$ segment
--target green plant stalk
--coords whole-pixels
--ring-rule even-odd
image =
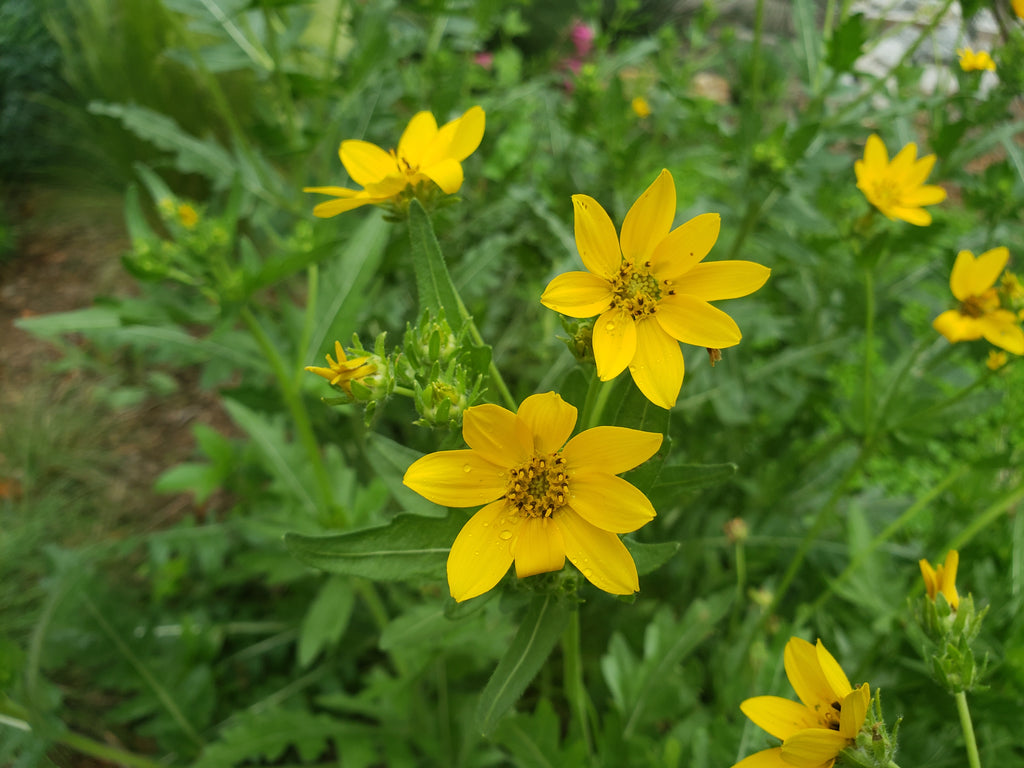
[[[863,370],[863,418],[864,440],[868,442],[874,431],[872,421],[873,384],[872,369],[873,361],[876,303],[873,268],[867,267],[865,271],[864,278],[865,300],[865,330]]]
[[[744,243],[751,233],[761,213],[773,204],[779,193],[777,188],[773,188],[765,197],[757,200],[750,200],[745,210],[739,231],[732,244],[726,259],[731,260],[736,259]]]
[[[319,271],[317,264],[311,264],[307,270],[306,305],[303,320],[303,325],[300,338],[300,342],[297,346],[297,357],[293,364],[295,371],[294,381],[296,387],[305,372],[303,359],[304,351],[308,349],[316,321],[317,299],[318,295]]]
[[[300,134],[297,122],[297,113],[289,84],[282,63],[275,25],[278,20],[269,7],[266,0],[260,3],[266,27],[266,35],[268,50],[272,63],[272,72],[275,86],[285,119],[290,144],[293,148],[298,146],[300,142]],[[296,173],[304,173],[305,170],[300,163],[295,164]]]
[[[517,411],[518,406],[492,357],[488,369],[489,375],[506,407],[512,411]],[[476,326],[474,319],[465,306],[461,296],[456,288],[455,294],[461,319],[465,323],[469,333],[475,344],[479,346],[487,346]]]
[[[754,32],[753,45],[752,43],[751,80],[750,84],[751,94],[750,101],[751,107],[755,112],[759,109],[761,100],[762,62],[761,56],[762,50],[764,11],[764,0],[757,0],[755,9]]]
[[[960,691],[955,694],[958,713],[964,737],[968,760],[970,768],[981,768],[980,759],[971,717],[969,711],[965,692]]]
[[[595,367],[589,384],[583,411],[581,422],[584,429],[589,429],[600,425],[604,410],[612,392],[615,388],[616,378],[605,382],[599,379]]]
[[[580,628],[579,609],[571,611],[569,621],[563,633],[561,641],[564,663],[564,685],[572,717],[577,723],[589,757],[593,759],[594,751],[587,713],[588,698],[583,678],[580,643]]]
[[[206,744],[194,726],[190,723],[165,687],[161,684],[103,616],[88,595],[82,594],[82,602],[107,637],[152,691],[171,717],[178,725],[181,730],[197,747],[201,748]]]
[[[978,515],[972,519],[971,523],[951,541],[947,549],[960,549],[982,530],[994,522],[1010,508],[1024,500],[1024,482],[1012,489]]]
[[[291,416],[300,440],[312,467],[316,481],[318,494],[324,510],[337,517],[340,527],[347,527],[348,517],[343,509],[335,507],[332,488],[312,426],[308,412],[303,402],[294,378],[290,375],[280,354],[258,320],[246,306],[241,312],[242,319],[253,336],[272,369],[287,408]]]
[[[104,762],[130,768],[168,768],[168,764],[156,762],[142,756],[101,743],[77,733],[67,731],[56,737],[55,741],[88,756],[96,758]],[[0,700],[0,715],[3,719],[1,724],[27,731],[33,730],[30,722],[25,719],[27,712],[12,702]]]

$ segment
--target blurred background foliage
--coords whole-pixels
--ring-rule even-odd
[[[1024,368],[1018,359],[991,373],[984,342],[951,346],[931,329],[932,318],[952,304],[948,276],[957,251],[1008,245],[1019,271],[1024,193],[1020,67],[1024,33],[1003,3],[964,4],[966,14],[992,7],[1006,34],[992,43],[999,77],[986,85],[945,59],[906,57],[884,77],[855,72],[854,63],[893,25],[832,2],[765,3],[764,16],[719,14],[715,3],[282,0],[6,0],[0,8],[0,159],[6,192],[28,183],[123,195],[132,290],[102,295],[88,308],[19,322],[62,352],[44,383],[3,408],[0,449],[0,765],[60,765],[194,765],[723,766],[768,744],[740,715],[739,701],[762,692],[786,695],[781,650],[790,635],[823,639],[853,679],[882,688],[887,714],[902,717],[900,763],[962,766],[953,702],[940,698],[905,631],[908,598],[922,592],[916,561],[961,549],[960,589],[992,607],[981,642],[991,659],[990,688],[971,699],[984,764],[1016,764],[1024,755],[1017,730],[1024,699],[1024,456]],[[635,602],[584,589],[580,617],[585,701],[577,700],[563,653],[557,649],[514,709],[484,739],[475,724],[478,696],[507,647],[531,591],[527,582],[457,607],[439,579],[379,582],[312,571],[283,548],[285,532],[315,535],[382,525],[402,512],[439,518],[445,511],[406,491],[400,476],[419,452],[462,445],[458,429],[419,427],[411,403],[396,397],[378,405],[368,425],[360,403],[327,408],[321,380],[301,371],[355,333],[399,351],[408,326],[419,326],[407,236],[369,209],[318,222],[302,186],[348,183],[336,151],[343,138],[393,146],[412,114],[429,108],[443,123],[477,103],[487,111],[485,142],[466,162],[461,200],[433,217],[453,281],[517,399],[554,388],[580,407],[587,383],[563,342],[560,320],[537,301],[551,276],[578,267],[569,198],[580,192],[598,199],[616,222],[663,167],[675,175],[681,222],[703,211],[721,212],[723,229],[711,259],[744,258],[773,268],[765,290],[728,306],[745,337],[716,367],[690,349],[682,399],[665,422],[671,448],[665,471],[703,480],[647,489],[660,514],[634,540],[679,543],[678,553],[642,580]],[[120,449],[102,436],[132,405],[202,393],[189,462],[163,467],[155,491],[186,500],[159,518],[131,502],[151,489],[116,491]],[[931,178],[951,193],[927,229],[876,219],[868,237],[858,223],[870,212],[851,171],[872,131],[894,152],[910,140],[939,157]],[[952,71],[956,92],[923,89],[921,76],[933,65]],[[618,424],[634,418],[639,397],[629,381],[618,382]],[[572,38],[574,23],[594,32],[586,47]],[[932,29],[926,12],[906,29]]]

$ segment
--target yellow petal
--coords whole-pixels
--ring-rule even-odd
[[[947,192],[943,187],[935,185],[926,185],[917,187],[902,194],[900,199],[903,206],[911,207],[937,204],[945,200],[947,196]]]
[[[911,142],[902,148],[893,159],[890,165],[890,175],[901,184],[906,184],[908,178],[916,161],[917,151],[916,143]]]
[[[622,260],[616,230],[609,216],[596,200],[588,196],[578,194],[573,196],[575,241],[582,260],[590,272],[603,278],[610,279],[617,274]]]
[[[656,179],[635,202],[627,214],[622,226],[621,239],[622,256],[638,265],[649,259],[655,248],[669,233],[676,213],[676,194],[673,178],[668,170],[663,169]]]
[[[830,707],[834,701],[832,689],[821,668],[816,648],[808,642],[793,636],[787,643],[784,653],[784,666],[790,683],[805,706],[814,711],[819,712],[826,707]]]
[[[575,318],[587,318],[603,312],[610,307],[612,296],[610,285],[607,280],[589,272],[580,272],[576,271],[558,275],[548,285],[541,298],[541,303],[550,309]]]
[[[958,567],[959,558],[958,551],[951,549],[947,554],[943,571],[943,576],[941,588],[947,602],[954,610],[958,609],[959,603],[959,598],[955,584]]]
[[[364,187],[370,184],[380,181],[397,170],[395,159],[387,152],[376,145],[369,142],[358,140],[346,140],[340,144],[339,154],[342,163],[353,180]]]
[[[556,512],[553,519],[562,532],[566,555],[588,580],[597,587],[612,594],[632,594],[640,589],[635,565],[629,552],[616,535],[599,529],[587,522],[569,507]]]
[[[996,346],[1018,355],[1024,355],[1024,334],[1013,313],[1008,310],[998,309],[981,318],[977,321],[985,339]]]
[[[933,154],[922,157],[916,161],[906,177],[905,182],[908,186],[915,186],[923,184],[930,173],[936,161],[936,155]]]
[[[759,264],[748,261],[717,261],[698,264],[686,273],[674,288],[680,293],[693,296],[708,301],[736,298],[748,295],[762,287],[769,277],[771,270]]]
[[[484,593],[496,585],[508,570],[513,560],[509,541],[501,539],[499,521],[505,511],[506,503],[503,499],[487,505],[474,514],[461,530],[452,546],[447,563],[447,572],[450,591],[456,601],[461,602]]]
[[[938,591],[938,583],[936,571],[926,559],[920,559],[919,564],[928,597],[934,601]]]
[[[732,768],[792,768],[781,757],[782,752],[780,747],[770,749],[761,751],[753,754],[733,765]]]
[[[831,700],[840,702],[851,693],[852,687],[845,673],[832,655],[825,647],[819,638],[816,644],[816,654],[818,663],[832,693]]]
[[[461,188],[463,181],[463,170],[461,164],[456,160],[447,158],[423,168],[422,173],[433,181],[447,194],[453,194]]]
[[[514,557],[517,577],[522,578],[533,575],[560,570],[565,565],[566,549],[560,527],[554,523],[553,518],[525,517],[519,525],[512,540],[512,553]]]
[[[725,348],[733,346],[740,342],[742,335],[738,327],[729,315],[696,297],[684,295],[678,295],[664,298],[659,303],[655,318],[667,334],[684,343],[711,348]]]
[[[557,393],[549,392],[530,396],[523,401],[518,410],[518,417],[529,426],[532,436],[532,443],[535,451],[542,454],[554,454],[565,444],[572,432],[577,419],[577,409],[562,399]]]
[[[663,438],[661,434],[614,426],[600,426],[585,431],[574,437],[568,442],[561,454],[566,460],[570,475],[575,471],[585,472],[596,469],[609,474],[616,475],[634,468],[652,457],[660,448]]]
[[[886,167],[889,162],[887,149],[880,137],[876,134],[872,134],[868,139],[865,146],[864,161],[867,170],[872,173],[877,173],[879,169]]]
[[[461,162],[477,149],[483,137],[485,126],[485,112],[480,106],[473,106],[461,116],[441,127],[434,143],[424,160],[425,163],[433,163],[447,157]]]
[[[603,313],[595,323],[592,340],[597,371],[600,381],[608,381],[621,373],[632,360],[636,351],[637,339],[636,323],[627,312],[613,308]]]
[[[868,684],[864,684],[858,688],[852,691],[844,698],[841,704],[840,723],[839,733],[846,739],[855,739],[865,721],[870,701],[870,692]]]
[[[637,323],[637,334],[636,351],[629,367],[630,373],[639,390],[654,404],[666,409],[671,409],[676,403],[684,376],[684,361],[682,352],[676,339],[667,333],[657,319],[647,318]],[[662,315],[660,310],[655,317]]]
[[[821,725],[813,712],[800,703],[774,696],[758,696],[743,701],[740,706],[741,710],[750,720],[776,738],[784,740],[807,728],[815,728]]]
[[[879,208],[880,211],[890,219],[900,219],[916,226],[927,226],[931,224],[932,220],[931,214],[927,211],[921,208],[896,205],[889,208]]]
[[[657,244],[651,256],[651,272],[658,280],[677,280],[705,258],[717,240],[721,222],[720,215],[716,213],[707,213],[695,217],[673,230]]]
[[[1009,258],[1009,250],[1005,247],[997,247],[984,252],[975,259],[970,251],[961,251],[958,255],[951,276],[951,286],[954,296],[962,301],[972,296],[979,296],[993,286],[1005,267]]]
[[[600,529],[614,533],[628,533],[636,530],[652,520],[656,513],[651,503],[643,493],[624,479],[596,470],[572,473],[569,488],[569,504],[583,519]]]
[[[380,200],[366,196],[362,196],[330,200],[316,205],[313,210],[313,215],[319,218],[329,218],[365,205],[382,201]]]
[[[363,192],[342,187],[332,186],[323,186],[319,187],[304,187],[303,192],[332,195],[346,198],[364,194]]]
[[[957,310],[947,310],[934,319],[932,326],[952,343],[975,340],[982,337],[982,328],[978,319],[962,314]]]
[[[506,485],[505,468],[488,461],[475,451],[470,450],[439,451],[422,457],[410,465],[403,478],[404,484],[429,500],[442,505],[456,507],[466,507],[491,502],[504,495]]]
[[[817,728],[801,731],[783,742],[782,751],[783,759],[789,764],[798,768],[821,768],[825,765],[831,765],[833,761],[844,748],[849,745],[849,741],[838,732],[830,729]]]
[[[397,148],[398,155],[412,166],[417,167],[421,164],[437,138],[438,131],[436,121],[432,113],[428,111],[422,111],[413,116],[402,135]]]
[[[533,438],[527,423],[505,408],[492,404],[482,404],[466,409],[463,419],[463,436],[467,444],[484,459],[502,468],[516,467],[526,461],[533,453]]]

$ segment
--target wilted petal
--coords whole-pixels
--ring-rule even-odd
[[[455,507],[466,507],[491,502],[504,495],[506,484],[505,468],[488,461],[474,450],[454,450],[437,452],[423,456],[410,466],[403,477],[402,483],[434,503]]]
[[[515,536],[512,540],[512,553],[514,557],[517,577],[522,578],[533,575],[560,570],[565,565],[566,549],[560,527],[555,524],[552,518],[532,517],[524,517],[515,532]]]
[[[484,404],[467,408],[463,418],[463,436],[467,444],[483,458],[500,467],[507,468],[516,467],[529,459],[533,452],[533,438],[528,424],[511,411],[494,404]]]
[[[740,706],[741,710],[751,721],[776,738],[784,740],[805,729],[820,727],[820,723],[814,713],[801,703],[775,696],[758,696],[743,701]]]
[[[678,341],[667,333],[656,319],[648,318],[637,323],[637,334],[636,351],[629,367],[630,373],[639,390],[654,404],[666,409],[671,409],[676,403],[684,376],[684,359]],[[661,315],[660,310],[656,317]]]
[[[570,474],[578,470],[582,472],[598,469],[609,474],[616,475],[634,468],[653,456],[660,448],[663,438],[661,434],[614,426],[600,426],[585,431],[574,437],[568,442],[561,454],[566,460]]]
[[[590,272],[569,272],[557,276],[548,285],[541,298],[541,303],[548,308],[574,318],[587,318],[603,312],[611,306],[612,292],[608,281]]]
[[[589,471],[572,472],[570,482],[569,504],[583,519],[600,529],[614,533],[628,533],[638,529],[654,518],[656,513],[651,503],[643,493],[624,479],[602,472],[596,469]]]
[[[659,303],[655,318],[663,329],[672,337],[684,343],[710,348],[722,349],[736,345],[740,342],[742,335],[738,327],[729,315],[706,302],[692,296],[677,295],[664,298]]]
[[[586,195],[577,194],[572,197],[574,208],[574,225],[575,239],[580,256],[588,270],[594,274],[610,280],[617,274],[622,261],[617,232],[609,216],[596,200]]]
[[[533,437],[533,447],[537,453],[552,454],[559,450],[570,436],[577,420],[577,409],[565,401],[557,393],[549,392],[530,396],[523,401],[518,410],[518,417],[528,425]]]
[[[656,245],[668,235],[675,216],[676,208],[676,193],[673,179],[669,171],[663,169],[657,178],[634,203],[627,214],[622,226],[621,241],[622,254],[626,259],[638,264],[647,261],[653,252]]]
[[[570,560],[592,584],[605,591],[614,594],[632,594],[639,589],[638,577],[633,559],[626,548],[615,534],[604,531],[588,523],[573,510],[566,506],[552,518],[562,531],[566,554]]]
[[[509,541],[501,538],[498,522],[505,511],[506,503],[503,499],[487,505],[474,514],[461,530],[452,546],[447,563],[447,572],[450,591],[456,601],[461,602],[484,593],[494,587],[506,573],[513,560]]]
[[[595,323],[592,340],[598,376],[601,381],[608,381],[621,373],[632,360],[636,350],[637,340],[636,323],[627,312],[613,308],[602,314]]]

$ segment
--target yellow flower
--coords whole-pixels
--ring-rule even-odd
[[[187,203],[182,203],[177,206],[177,215],[180,223],[187,229],[192,229],[198,222],[199,216],[194,207]]]
[[[626,214],[620,239],[610,218],[597,201],[587,195],[573,195],[576,245],[588,272],[568,272],[551,280],[540,300],[547,307],[570,317],[583,318],[599,315],[593,330],[593,348],[599,379],[609,381],[628,367],[639,389],[653,403],[667,409],[675,405],[684,375],[684,361],[678,342],[714,349],[735,346],[741,339],[741,332],[730,316],[707,302],[746,296],[763,286],[771,270],[748,260],[701,263],[717,240],[720,226],[719,214],[702,214],[672,230],[676,207],[675,185],[670,172],[664,169]]]
[[[633,111],[639,118],[643,119],[648,117],[653,113],[648,102],[643,96],[637,96],[631,100],[631,107]]]
[[[1008,361],[1008,357],[1006,352],[1002,350],[993,350],[995,349],[989,351],[989,355],[986,364],[989,369],[993,371],[998,370],[1007,364]]]
[[[959,597],[956,589],[955,582],[959,558],[957,550],[950,550],[947,554],[944,565],[938,565],[933,568],[925,559],[920,559],[919,564],[929,598],[934,601],[940,591],[944,596],[947,602],[954,611],[959,607]]]
[[[870,700],[870,691],[867,682],[854,690],[840,666],[818,639],[816,646],[793,636],[786,646],[783,658],[787,676],[802,703],[774,696],[760,696],[745,700],[741,705],[741,711],[757,725],[783,742],[781,746],[755,753],[736,764],[732,768],[830,768],[841,751],[852,744],[864,724]]]
[[[308,187],[303,191],[331,195],[337,198],[317,205],[313,212],[316,217],[327,218],[367,204],[379,204],[397,200],[406,189],[428,181],[433,182],[446,194],[457,193],[463,182],[462,161],[476,150],[482,139],[485,123],[485,115],[482,107],[474,106],[458,118],[438,128],[434,115],[426,111],[416,113],[401,136],[397,150],[387,151],[369,142],[358,140],[346,140],[341,143],[339,151],[340,158],[350,177],[364,189],[356,190],[340,187]]]
[[[957,49],[961,69],[966,72],[983,70],[996,71],[996,65],[987,51],[978,51],[976,54],[970,47],[962,49]]]
[[[959,308],[943,312],[933,322],[933,326],[952,343],[975,340],[983,337],[994,345],[1018,355],[1024,355],[1024,332],[1018,324],[1018,319],[1012,311],[1002,308],[995,284],[1010,257],[1007,247],[998,247],[983,253],[976,258],[967,250],[959,252],[951,274],[950,285],[954,297],[960,301]]]
[[[332,386],[339,386],[349,397],[353,397],[351,385],[351,380],[359,380],[376,373],[376,366],[369,362],[369,356],[362,356],[348,359],[339,341],[335,341],[336,362],[328,353],[326,357],[328,368],[309,366],[304,369],[316,374],[329,381]]]
[[[868,138],[865,148],[864,158],[855,162],[857,185],[871,204],[891,220],[900,219],[919,226],[928,226],[932,220],[930,213],[921,207],[939,203],[946,199],[946,191],[940,186],[923,184],[936,161],[935,154],[916,159],[917,148],[915,143],[907,144],[890,163],[885,145],[875,133]]]
[[[1020,18],[1024,19],[1024,0],[1011,0],[1013,9]]]
[[[554,392],[528,397],[515,413],[494,404],[468,407],[463,418],[463,436],[470,449],[437,452],[420,458],[409,467],[402,482],[434,503],[455,507],[485,504],[463,527],[451,549],[447,566],[450,593],[459,603],[494,588],[514,561],[518,578],[562,569],[566,556],[596,587],[613,594],[631,594],[640,588],[633,559],[616,534],[637,530],[656,515],[646,495],[616,475],[638,466],[657,452],[663,437],[659,434],[612,426],[591,428],[570,439],[578,411]]]

